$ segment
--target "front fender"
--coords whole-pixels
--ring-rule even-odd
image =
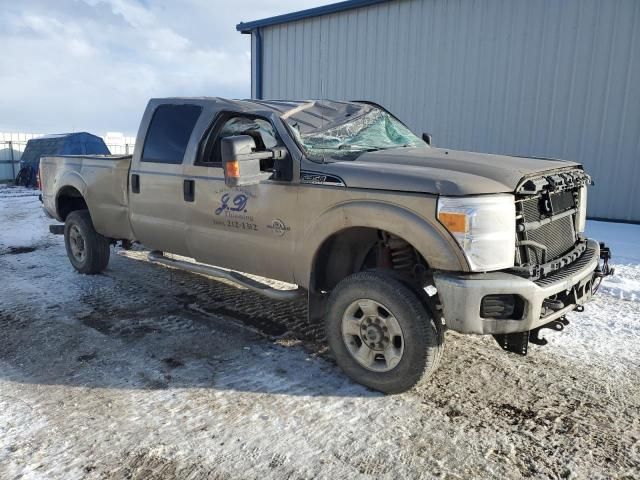
[[[297,282],[303,286],[309,282],[316,255],[323,243],[332,235],[342,230],[352,227],[367,227],[383,230],[402,238],[412,245],[424,258],[432,269],[458,271],[468,271],[468,266],[462,253],[450,236],[439,223],[430,221],[422,215],[406,207],[383,201],[367,199],[365,200],[350,200],[331,206],[306,227],[303,237],[299,244],[299,251],[297,257],[302,259],[296,265],[295,277]],[[435,211],[436,197],[422,199],[425,211]]]

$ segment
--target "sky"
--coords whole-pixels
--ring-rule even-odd
[[[0,131],[11,132],[54,133],[73,131],[87,131],[101,135],[109,131],[117,131],[134,136],[148,99],[152,97],[181,96],[221,96],[231,98],[250,97],[250,37],[236,31],[235,24],[334,2],[330,0],[172,0],[0,0]]]

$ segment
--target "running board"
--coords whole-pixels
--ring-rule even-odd
[[[273,288],[237,272],[202,264],[169,258],[165,256],[159,251],[153,251],[148,254],[148,260],[153,263],[214,277],[221,278],[231,281],[271,299],[283,301],[294,300],[302,296],[306,291],[299,287],[294,290],[281,290]]]

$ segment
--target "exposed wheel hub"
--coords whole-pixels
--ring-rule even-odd
[[[75,259],[81,262],[85,260],[86,254],[86,249],[84,237],[81,231],[76,225],[72,225],[70,229],[69,236],[69,243],[71,252]]]
[[[389,342],[388,327],[379,319],[366,318],[361,325],[361,337],[364,343],[370,348],[376,350],[383,350]]]
[[[355,360],[362,366],[373,371],[384,372],[393,369],[401,360],[404,350],[404,338],[399,323],[390,310],[380,303],[371,299],[360,299],[353,302],[345,311],[342,321],[342,330],[344,343]]]

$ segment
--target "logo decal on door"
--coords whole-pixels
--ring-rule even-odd
[[[215,211],[216,216],[226,211],[233,212],[242,212],[246,213],[248,211],[246,209],[248,201],[248,196],[242,193],[235,194],[232,200],[230,193],[225,193],[221,198],[221,205]]]
[[[243,193],[230,193],[228,192],[223,194],[220,200],[220,205],[215,211],[216,217],[224,214],[225,220],[218,220],[214,219],[214,224],[229,228],[241,230],[257,231],[258,228],[254,221],[253,215],[247,214],[247,207],[250,195]]]
[[[278,219],[273,219],[275,220],[272,220],[271,224],[267,225],[267,228],[279,236],[282,236],[287,232],[291,230],[291,228],[285,224],[282,220]]]

